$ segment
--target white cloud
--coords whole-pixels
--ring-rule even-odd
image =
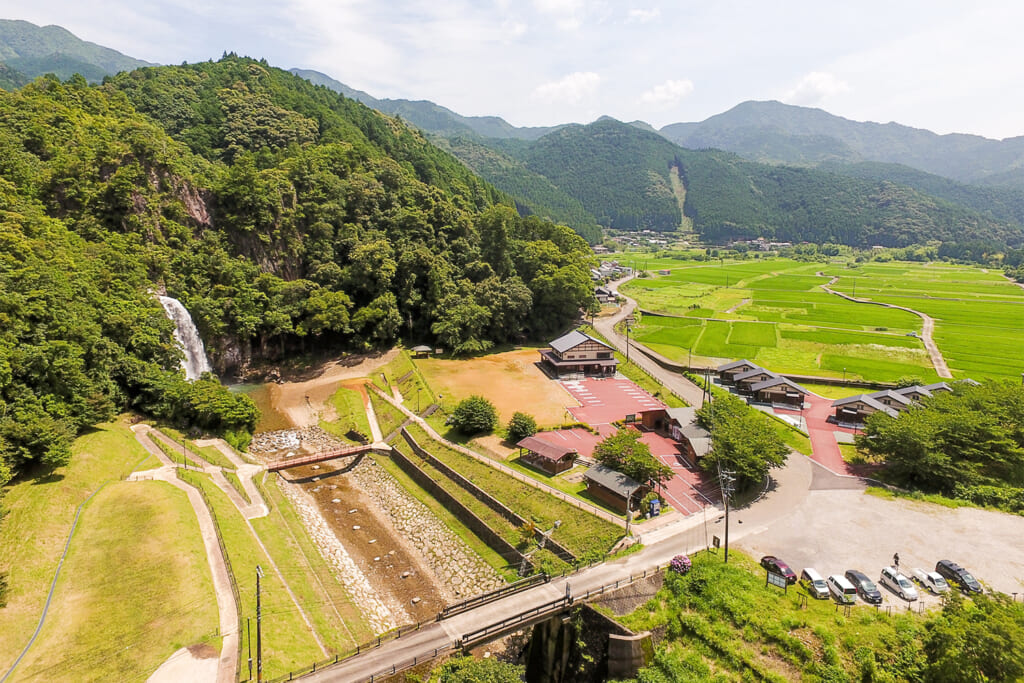
[[[597,73],[591,72],[576,72],[566,76],[559,80],[545,83],[534,89],[531,97],[551,103],[562,102],[560,103],[577,104],[595,93],[600,83],[601,79]]]
[[[693,82],[687,79],[680,79],[678,80],[668,80],[648,90],[641,95],[640,99],[643,104],[659,106],[664,106],[676,103],[694,91],[694,86]]]
[[[812,71],[803,77],[797,85],[783,96],[783,101],[791,104],[807,106],[819,105],[826,99],[832,96],[844,93],[850,90],[850,85],[833,74],[826,72]]]
[[[628,12],[627,19],[628,23],[647,23],[661,17],[661,9],[656,7],[651,9],[632,9]]]
[[[555,20],[555,25],[560,29],[567,31],[578,29],[582,23],[581,13],[584,7],[584,0],[533,0],[533,6],[539,13],[552,16]]]

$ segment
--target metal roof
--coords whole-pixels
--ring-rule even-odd
[[[778,376],[767,380],[751,385],[750,389],[755,392],[781,384],[783,384],[805,395],[809,393],[799,385],[784,377]]]
[[[766,374],[772,377],[776,377],[779,376],[772,372],[759,367],[760,366],[755,366],[755,368],[749,371],[739,373],[733,377],[733,381],[741,381],[760,374]]]
[[[681,425],[686,425],[692,423],[696,420],[696,408],[690,407],[679,407],[675,408],[669,408],[665,409],[666,414]]]
[[[861,394],[834,401],[832,407],[840,407],[857,402],[861,402],[877,411],[881,411],[893,417],[897,417],[898,413],[896,410],[883,404],[876,399],[869,395]]]
[[[549,343],[549,346],[559,353],[563,353],[587,341],[593,341],[607,348],[611,347],[577,330],[573,331]]]
[[[517,446],[524,448],[546,459],[554,461],[560,460],[567,455],[576,453],[575,449],[570,448],[553,444],[534,436],[529,436],[518,442]]]
[[[716,371],[720,373],[746,365],[750,365],[753,369],[759,367],[750,361],[745,359],[731,362],[718,367]]]
[[[619,494],[626,499],[642,486],[626,475],[603,465],[598,465],[587,470],[584,475],[585,478]]]

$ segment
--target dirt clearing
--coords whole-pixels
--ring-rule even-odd
[[[452,407],[460,400],[474,394],[482,395],[494,404],[498,412],[501,423],[507,423],[514,412],[519,411],[533,415],[539,426],[549,427],[561,424],[569,420],[567,408],[579,405],[558,383],[548,378],[535,364],[539,359],[538,348],[525,348],[466,360],[420,359],[414,361],[435,394],[443,394],[445,406]]]

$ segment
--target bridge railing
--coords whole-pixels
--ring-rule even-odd
[[[271,472],[294,467],[321,462],[335,458],[367,452],[372,449],[372,445],[360,445],[333,450],[285,460],[277,461],[268,465],[266,470]]]
[[[539,573],[489,592],[478,595],[445,607],[437,613],[437,622],[485,604],[498,600],[540,584],[549,582],[550,578],[547,574]]]

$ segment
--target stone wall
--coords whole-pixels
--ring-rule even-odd
[[[401,433],[403,437],[415,453],[455,483],[514,525],[520,527],[526,524],[526,520],[439,460],[420,446],[406,429],[402,428]],[[553,540],[548,539],[545,544],[545,548],[550,550],[563,561],[573,565],[577,562],[577,558],[568,550]],[[537,541],[541,540],[543,532],[537,529]]]

